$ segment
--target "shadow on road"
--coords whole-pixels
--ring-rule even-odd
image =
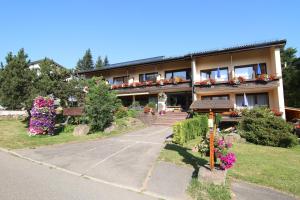
[[[182,162],[184,162],[186,164],[191,165],[194,169],[194,171],[192,175],[193,178],[197,178],[198,177],[198,173],[200,166],[203,166],[208,163],[208,161],[202,158],[197,157],[192,154],[189,152],[191,149],[174,144],[166,144],[165,149],[175,151],[177,152],[183,157]]]

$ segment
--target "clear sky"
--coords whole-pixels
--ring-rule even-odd
[[[32,61],[42,58],[46,56],[69,68],[74,67],[79,58],[83,56],[86,49],[91,48],[94,59],[99,55],[103,56],[107,55],[111,63],[114,63],[156,56],[175,56],[192,52],[227,47],[247,43],[267,41],[277,39],[287,39],[287,46],[296,47],[300,52],[300,29],[299,25],[300,15],[300,0],[294,0],[181,0],[99,0],[68,0],[0,0],[0,61],[3,61],[9,51],[16,52],[23,47]]]

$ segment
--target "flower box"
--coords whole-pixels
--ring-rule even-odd
[[[209,80],[199,81],[201,82],[196,82],[195,85],[199,85],[201,87],[210,87],[216,83],[217,82],[213,79],[207,79]]]

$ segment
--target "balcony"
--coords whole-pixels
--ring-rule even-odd
[[[113,85],[112,84],[111,89],[117,92],[117,94],[139,93],[146,93],[144,92],[155,94],[153,93],[158,93],[162,91],[167,92],[185,91],[189,91],[192,89],[191,84],[191,80],[176,80],[178,81],[172,80],[159,80],[161,81],[153,82],[151,81],[141,82],[125,83],[117,85]]]
[[[194,91],[197,93],[201,93],[201,94],[205,93],[218,92],[224,93],[225,92],[235,92],[248,91],[265,90],[265,91],[274,89],[278,87],[279,85],[279,77],[265,75],[261,75],[261,76],[255,79],[245,80],[245,79],[241,77],[237,77],[232,79],[228,81],[217,82],[212,79],[210,79],[205,81],[197,82],[193,85],[195,85]]]

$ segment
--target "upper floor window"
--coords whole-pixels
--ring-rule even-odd
[[[203,70],[200,71],[201,79],[202,81],[210,79],[213,79],[217,81],[228,81],[228,68],[226,67],[224,68],[219,68],[219,72],[218,73],[218,69]]]
[[[181,69],[183,70],[178,70],[166,71],[165,74],[165,78],[168,79],[181,78],[183,80],[190,80],[191,78],[191,69]]]
[[[253,64],[241,66],[235,66],[234,71],[235,69],[235,77],[239,77],[240,76],[245,78],[246,79],[252,79],[256,78],[259,74],[267,74],[267,70],[266,63],[260,63],[260,71],[258,68],[258,64]]]
[[[202,96],[201,99],[204,100],[228,100],[229,99],[229,95],[214,95],[212,96]]]
[[[139,82],[143,82],[148,81],[156,82],[157,76],[158,76],[158,72],[155,72],[153,73],[139,74]]]
[[[128,76],[122,76],[120,77],[114,77],[113,80],[113,84],[119,84],[128,83]]]

